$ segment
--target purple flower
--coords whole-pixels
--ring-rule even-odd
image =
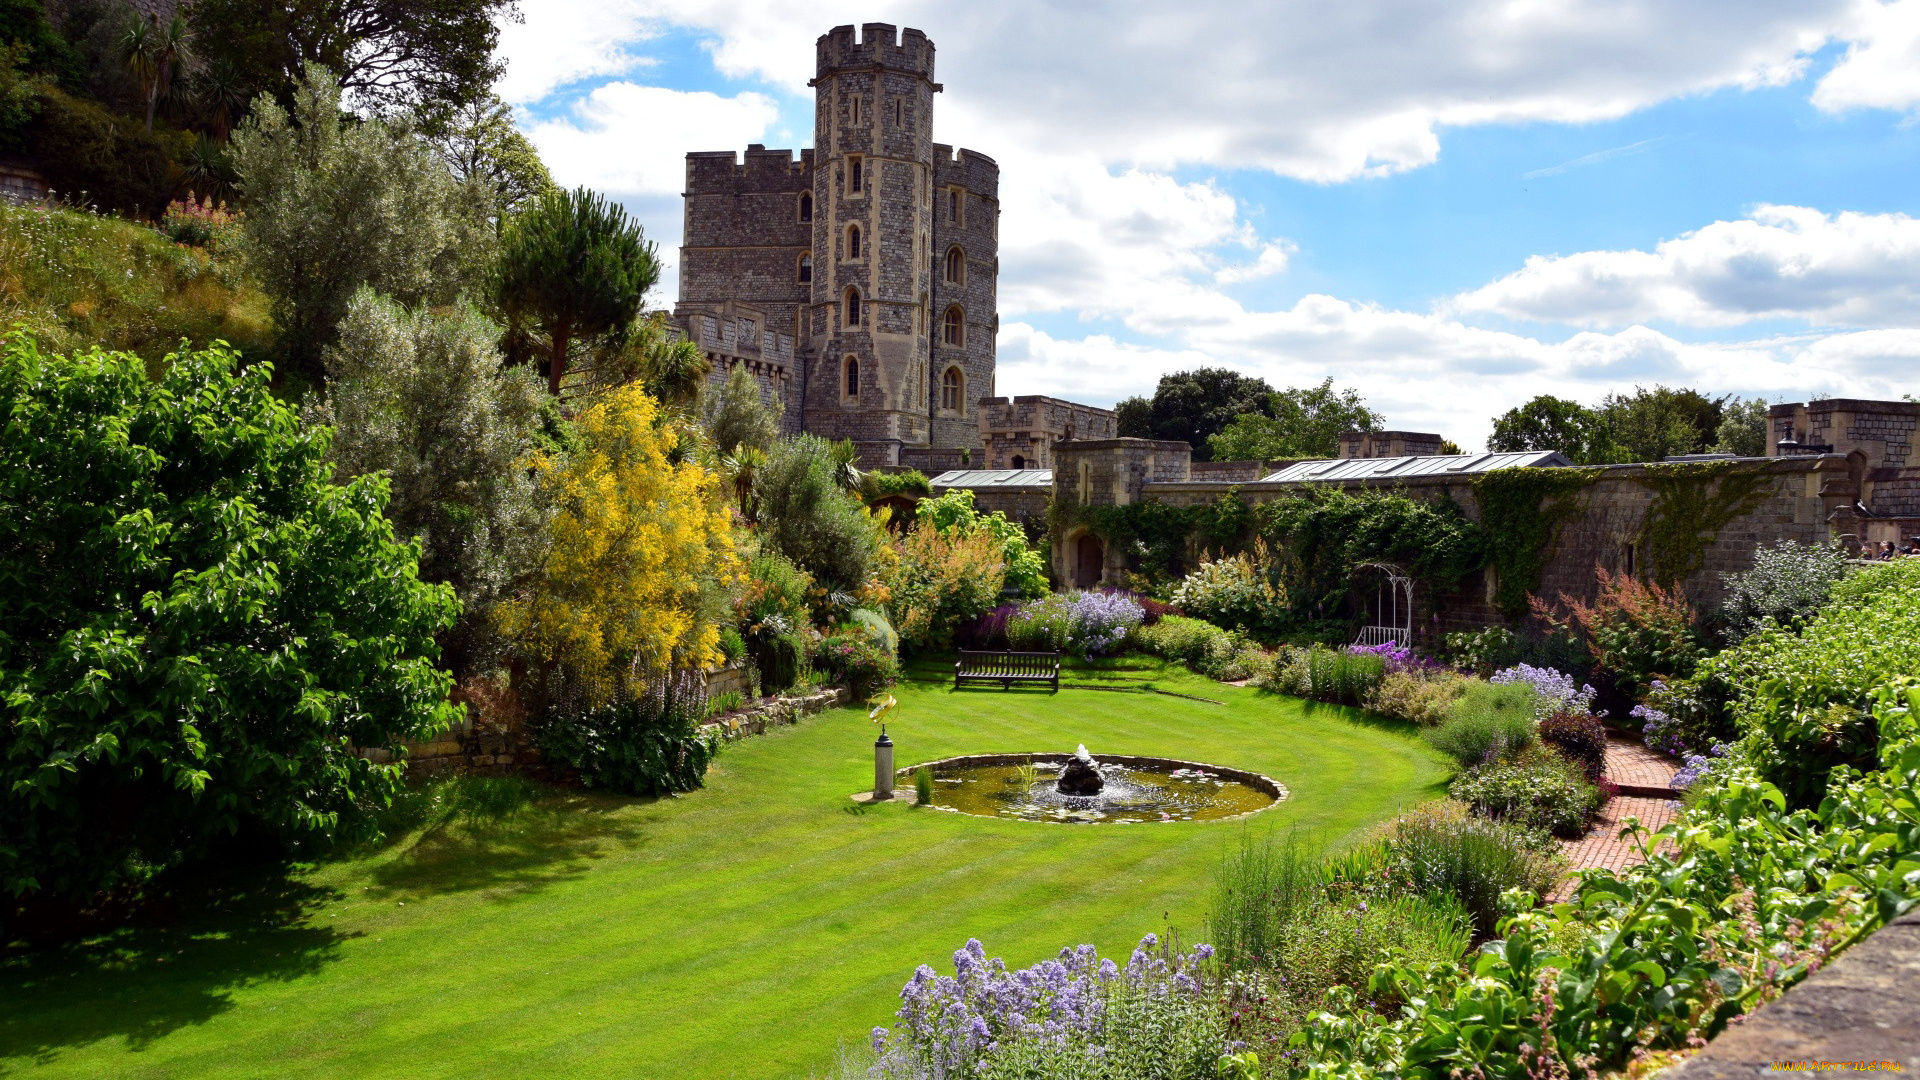
[[[1553,714],[1566,712],[1589,714],[1597,692],[1593,687],[1585,685],[1576,686],[1572,676],[1551,668],[1536,667],[1523,663],[1494,674],[1489,681],[1495,684],[1525,684],[1531,686],[1539,696],[1538,717],[1542,719]]]

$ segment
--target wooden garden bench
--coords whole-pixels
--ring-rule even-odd
[[[959,650],[955,668],[954,688],[958,689],[964,682],[999,682],[1007,690],[1016,682],[1048,682],[1056,692],[1059,688],[1061,654],[1056,652],[1028,652]]]

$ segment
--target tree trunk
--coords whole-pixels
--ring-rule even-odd
[[[158,83],[157,78],[148,87],[145,121],[145,128],[146,134],[151,135],[153,131],[157,99]]]
[[[555,328],[551,335],[551,351],[548,380],[550,393],[556,397],[560,395],[562,377],[564,373],[565,359],[570,336],[566,328]]]

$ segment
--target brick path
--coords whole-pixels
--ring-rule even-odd
[[[1656,830],[1672,822],[1680,807],[1667,793],[1675,769],[1671,760],[1636,743],[1610,739],[1607,750],[1604,774],[1622,792],[1601,809],[1594,825],[1584,838],[1560,842],[1573,870],[1598,867],[1619,871],[1644,862],[1638,843],[1617,837],[1624,819],[1633,816],[1647,830]],[[1572,880],[1563,881],[1551,899],[1559,902],[1571,895]]]

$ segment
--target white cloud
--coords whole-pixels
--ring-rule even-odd
[[[591,78],[626,74],[656,61],[632,50],[658,35],[658,26],[648,18],[647,5],[626,0],[603,0],[593,4],[545,1],[523,5],[521,21],[501,21],[499,53],[507,59],[506,72],[495,90],[505,99],[516,104],[536,103],[562,87]]]
[[[1793,78],[1860,0],[1463,0],[1439,5],[1426,0],[1298,0],[1250,6],[1237,0],[1197,0],[1172,8],[1145,0],[1116,0],[1074,5],[981,0],[965,7],[910,0],[888,11],[895,23],[924,28],[939,48],[938,75],[971,103],[980,122],[956,133],[989,154],[1012,147],[1094,157],[1104,163],[1164,168],[1181,162],[1263,169],[1320,182],[1412,169],[1436,160],[1440,127],[1515,121],[1581,122],[1618,116],[1672,96],[1719,87],[1776,84]],[[760,79],[800,95],[812,74],[814,38],[836,23],[855,23],[871,14],[849,3],[749,0],[620,0],[609,9],[581,0],[545,0],[504,43],[511,65],[524,65],[522,96],[618,67],[634,43],[663,25],[710,36],[714,65],[724,75]]]
[[[1593,251],[1564,256],[1534,256],[1514,273],[1452,299],[1447,309],[1586,326],[1618,326],[1645,320],[1695,326],[1726,326],[1766,319],[1792,318],[1825,325],[1920,325],[1920,221],[1903,214],[1826,213],[1801,207],[1761,206],[1744,220],[1718,222],[1659,244],[1654,251]]]
[[[535,124],[528,134],[562,186],[584,185],[616,195],[677,194],[685,188],[685,154],[691,150],[737,150],[760,139],[778,117],[778,106],[765,95],[747,91],[731,98],[707,92],[690,92],[612,81],[598,87],[574,106],[569,117]]]
[[[1842,34],[1851,42],[1843,57],[1820,79],[1811,98],[1815,105],[1831,112],[1856,108],[1908,109],[1920,102],[1920,0],[1897,0],[1891,3],[1861,0],[1851,25]]]

